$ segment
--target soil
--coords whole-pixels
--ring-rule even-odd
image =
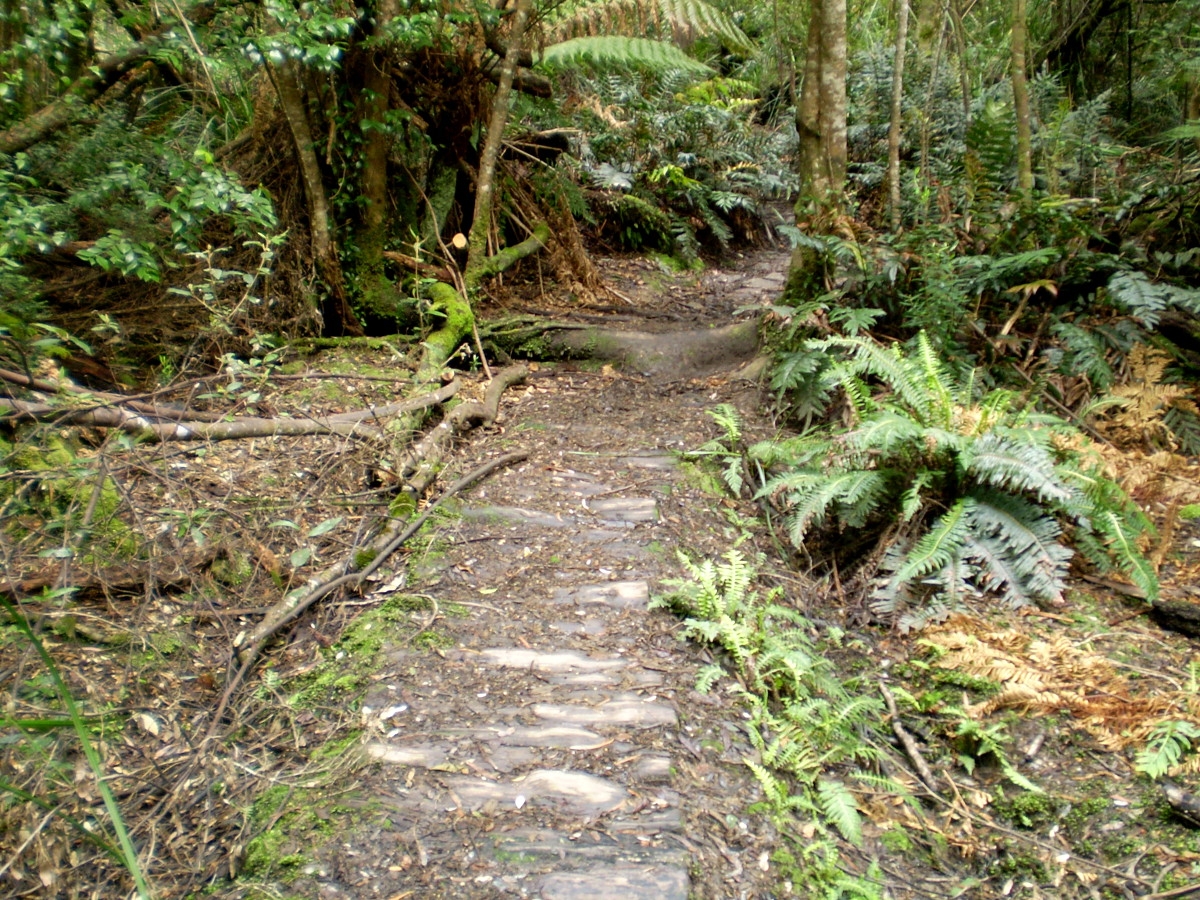
[[[727,494],[716,471],[683,455],[719,434],[708,411],[725,402],[739,410],[749,442],[777,433],[762,386],[745,377],[747,359],[724,359],[717,367],[648,376],[605,364],[535,364],[526,382],[503,395],[500,420],[459,447],[439,485],[513,450],[528,456],[446,502],[362,594],[323,601],[285,632],[219,724],[212,716],[230,676],[230,649],[271,602],[356,546],[388,508],[393,488],[368,446],[336,435],[126,448],[111,458],[126,517],[154,539],[158,557],[125,587],[98,580],[66,607],[40,606],[45,642],[86,710],[111,713],[96,735],[135,840],[145,848],[159,896],[410,898],[744,898],[868,896],[834,888],[840,872],[890,898],[1176,897],[1200,879],[1200,842],[1151,782],[1133,772],[1134,736],[1164,710],[1189,718],[1198,678],[1192,641],[1154,626],[1127,592],[1080,579],[1065,608],[1019,614],[981,600],[973,614],[906,636],[871,618],[837,578],[807,575],[780,551],[753,502]],[[770,555],[761,577],[810,619],[836,661],[839,674],[873,697],[882,681],[900,701],[900,722],[939,782],[927,791],[887,725],[874,734],[880,772],[911,793],[907,799],[879,783],[853,785],[867,820],[861,847],[842,842],[836,866],[805,856],[823,836],[803,819],[773,818],[747,761],[756,759],[736,690],[696,691],[696,673],[720,654],[680,638],[680,620],[650,602],[683,573],[677,554],[715,559],[736,544]],[[592,311],[544,296],[522,305],[659,336],[732,323],[779,296],[787,253],[768,249],[699,273],[673,273],[643,259],[602,260],[614,303]],[[5,809],[0,896],[83,897],[128,894],[118,870],[45,811]],[[269,383],[254,412],[322,415],[394,400],[403,383],[404,347],[384,345],[320,353],[293,366],[310,377]],[[24,789],[105,821],[69,732],[5,746],[6,769]],[[33,654],[6,629],[0,647],[10,715],[31,718],[56,711],[53,691]],[[1196,573],[1200,533],[1188,524],[1164,530],[1161,572],[1168,595],[1184,599]],[[8,572],[46,568],[46,560],[5,549]],[[1042,790],[1028,791],[1007,775],[999,755]],[[510,311],[526,284],[496,291]],[[1033,690],[1019,702],[1005,693],[1018,681]],[[476,371],[464,396],[483,394],[484,378]]]

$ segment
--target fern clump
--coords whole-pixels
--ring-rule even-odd
[[[879,612],[926,607],[931,599],[948,610],[970,594],[995,593],[1014,606],[1061,602],[1068,565],[1077,549],[1096,565],[1122,570],[1152,597],[1157,589],[1153,572],[1137,547],[1138,536],[1149,526],[1145,517],[1119,488],[1067,442],[1071,430],[1062,420],[1030,411],[1011,391],[998,390],[976,399],[972,378],[963,383],[953,377],[922,332],[910,354],[863,338],[832,338],[808,343],[805,350],[825,353],[831,360],[821,372],[824,394],[844,397],[850,424],[847,428],[818,427],[791,441],[763,443],[750,448],[749,456],[773,473],[757,496],[783,512],[789,539],[800,549],[811,537],[857,533],[874,552],[881,576],[874,597]]]
[[[667,582],[673,592],[654,601],[685,616],[685,637],[721,647],[728,655],[728,668],[717,663],[706,667],[698,674],[698,690],[707,691],[730,674],[738,681],[735,690],[749,708],[749,737],[758,757],[744,761],[758,779],[772,808],[780,815],[800,811],[831,823],[843,837],[857,844],[861,838],[861,822],[855,798],[844,782],[827,774],[835,767],[854,762],[867,763],[878,755],[865,736],[883,712],[879,700],[854,694],[834,675],[832,665],[809,637],[810,623],[793,608],[783,603],[780,589],[762,592],[754,585],[762,557],[752,559],[732,548],[721,562],[680,560],[690,577]]]

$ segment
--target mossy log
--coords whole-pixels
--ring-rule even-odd
[[[754,360],[759,350],[759,320],[751,319],[720,327],[661,333],[619,331],[592,325],[559,322],[523,316],[492,321],[481,328],[481,336],[495,347],[514,357],[544,360],[568,359],[610,362],[629,371],[656,377],[674,378],[699,376]]]

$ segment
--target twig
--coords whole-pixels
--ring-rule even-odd
[[[892,729],[917,773],[927,788],[936,794],[939,789],[939,782],[923,758],[914,740],[901,723],[895,699],[888,687],[881,681],[879,687],[888,709],[891,719]]]
[[[240,659],[241,665],[230,679],[214,714],[205,742],[214,737],[233,694],[257,659],[266,642],[320,599],[339,588],[353,583],[360,584],[381,566],[385,560],[422,527],[436,509],[448,499],[500,468],[526,459],[529,453],[518,451],[503,455],[478,467],[452,484],[415,519],[393,537],[393,529],[389,529],[367,550],[376,552],[370,563],[359,571],[346,572],[311,583],[308,591],[302,595],[286,597],[272,608],[260,623],[235,651],[235,660]],[[354,565],[354,559],[361,551],[356,550],[351,557],[335,567],[335,571]]]

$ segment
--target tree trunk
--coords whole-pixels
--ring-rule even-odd
[[[964,121],[963,134],[970,128],[971,114],[971,91],[970,78],[968,70],[968,45],[960,7],[960,0],[948,0],[948,10],[951,17],[959,63],[960,89],[962,98]]]
[[[887,177],[889,188],[890,221],[892,230],[898,231],[902,221],[900,175],[900,147],[902,132],[903,75],[907,42],[909,6],[907,0],[897,0],[898,9],[897,22],[897,31],[894,55],[890,121],[888,140],[888,164]],[[931,4],[926,0],[926,6]]]
[[[331,301],[327,306],[326,331],[335,334],[362,335],[362,330],[349,304],[345,291],[340,263],[330,232],[327,200],[322,175],[316,155],[307,108],[296,62],[290,59],[270,69],[282,109],[291,131],[307,202],[311,248],[317,273],[329,290]]]
[[[1026,0],[1013,0],[1011,36],[1011,75],[1016,123],[1017,167],[1018,191],[1027,196],[1033,189],[1031,112],[1026,75],[1026,54],[1027,32]]]
[[[847,161],[846,126],[846,0],[809,0],[811,10],[802,90],[797,109],[797,126],[800,138],[798,169],[801,185],[795,209],[799,225],[819,232],[828,229],[841,211]],[[830,261],[812,247],[800,246],[793,254],[785,296],[799,299],[819,293],[824,289]]]
[[[532,3],[528,0],[517,0],[513,23],[494,99],[484,147],[478,173],[474,213],[468,241],[468,259],[464,276],[465,287],[469,290],[478,286],[484,276],[487,253],[487,236],[490,227],[494,192],[495,170],[508,117],[512,86],[521,56]]]
[[[388,163],[391,137],[384,124],[390,105],[391,82],[390,61],[390,48],[381,44],[371,53],[364,53],[360,61],[363,68],[359,124],[363,137],[362,197],[364,206],[358,244],[361,255],[358,274],[364,308],[384,317],[395,315],[396,293],[384,273],[384,251],[386,243],[389,180]],[[396,14],[396,0],[378,0],[375,18],[375,36],[379,41],[387,24]]]

